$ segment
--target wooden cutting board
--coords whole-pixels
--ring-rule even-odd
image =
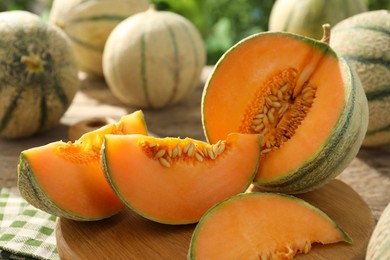
[[[128,209],[108,219],[94,222],[79,222],[61,218],[58,219],[56,229],[57,247],[61,259],[74,260],[81,259],[85,260],[92,259],[134,259],[139,260],[146,259],[150,260],[157,259],[186,259],[187,251],[195,224],[178,226],[164,225],[147,220]],[[326,245],[319,245],[315,244],[307,255],[297,255],[296,259],[340,259],[347,260],[364,259],[367,245],[375,224],[371,211],[358,194],[350,187],[341,181],[334,180],[322,188],[299,196],[298,196],[324,211],[349,234],[353,241],[352,245],[341,243]]]

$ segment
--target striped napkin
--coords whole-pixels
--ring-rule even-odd
[[[2,188],[0,191],[0,259],[45,259],[55,260],[59,259],[58,253],[56,248],[55,231],[55,227],[56,217],[37,209],[26,202],[19,194],[18,188],[15,187],[11,188]]]

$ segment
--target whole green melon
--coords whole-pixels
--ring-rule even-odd
[[[367,11],[367,7],[364,0],[276,0],[271,11],[269,23],[269,30],[274,31],[283,31],[290,32],[317,39],[321,39],[322,33],[321,26],[324,24],[329,24],[333,26],[340,21],[353,15]]]
[[[366,146],[378,146],[390,143],[390,10],[377,10],[356,15],[337,24],[333,29],[330,44],[338,54],[344,57],[356,70],[363,84],[369,104],[369,123],[367,133],[363,145]]]
[[[381,260],[390,259],[390,202],[385,208],[377,223],[377,224],[371,236],[370,240],[368,244],[366,255],[366,260]]]
[[[71,103],[78,88],[79,84],[78,72],[74,56],[66,35],[56,27],[46,23],[35,14],[25,11],[7,11],[0,13],[0,131],[0,137],[11,138],[17,138],[30,136],[36,133],[50,128],[57,124]]]
[[[122,21],[128,17],[136,13],[147,10],[150,4],[149,0],[53,0],[53,4],[50,11],[49,18],[49,22],[57,25],[69,36],[72,47],[76,55],[76,59],[80,70],[86,73],[90,76],[103,77],[102,64],[102,57],[105,44],[108,37],[112,30]]]

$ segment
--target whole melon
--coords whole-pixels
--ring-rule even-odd
[[[283,31],[295,33],[313,38],[318,39],[322,36],[321,26],[324,24],[329,24],[332,26],[344,19],[361,12],[367,11],[367,7],[364,0],[277,0],[274,4],[270,13],[269,30],[274,31]]]
[[[49,21],[57,25],[64,30],[71,40],[72,46],[75,52],[79,69],[90,75],[101,77],[103,76],[102,67],[102,55],[105,43],[108,36],[116,25],[128,17],[138,12],[145,11],[149,5],[149,0],[54,0],[49,16]]]
[[[390,259],[390,202],[384,210],[378,221],[376,226],[371,236],[367,249],[366,260],[381,260]]]
[[[55,26],[45,23],[35,14],[25,11],[8,11],[0,13],[0,137],[17,138],[30,136],[36,133],[50,128],[57,124],[71,103],[79,86],[78,72],[74,55],[66,35]]]
[[[363,143],[364,146],[378,146],[390,143],[390,10],[377,10],[356,15],[341,22],[333,28],[330,44],[338,54],[344,57],[356,70],[362,82],[369,104],[369,123],[367,133]]]
[[[146,11],[127,18],[116,27],[110,35],[105,46],[103,57],[103,69],[105,78],[114,95],[121,101],[126,104],[138,107],[159,108],[168,106],[181,101],[189,95],[199,83],[200,75],[206,59],[205,47],[200,33],[191,22],[182,16],[169,11],[158,11],[151,8]]]

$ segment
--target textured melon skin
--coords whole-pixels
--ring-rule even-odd
[[[317,39],[320,39],[322,35],[321,26],[327,23],[333,26],[338,22],[355,14],[367,11],[366,3],[362,0],[293,0],[277,0],[274,5],[271,11],[269,23],[269,29],[272,31],[283,31],[295,33]]]
[[[79,86],[76,62],[67,37],[64,33],[54,26],[44,23],[37,15],[24,11],[8,11],[0,14],[0,61],[0,137],[17,138],[30,136],[38,132],[46,130],[56,125],[71,103]],[[31,64],[27,63],[29,59]]]
[[[332,47],[338,54],[346,59],[349,64],[355,68],[360,78],[367,96],[369,108],[369,119],[368,130],[363,145],[366,146],[378,146],[390,143],[390,119],[389,115],[390,107],[390,59],[389,55],[390,51],[390,11],[386,10],[380,10],[359,14],[345,20],[336,25],[332,31],[332,35],[330,43]]]
[[[345,73],[346,81],[346,96],[344,108],[337,123],[328,138],[313,156],[307,161],[302,163],[300,167],[276,179],[269,179],[267,180],[255,178],[254,182],[260,188],[267,191],[274,191],[293,194],[302,193],[321,187],[339,175],[350,163],[355,157],[360,149],[367,130],[368,120],[368,104],[361,82],[355,71],[349,67],[343,59],[339,57],[340,64]]]
[[[378,221],[378,222],[371,236],[368,246],[366,256],[366,260],[381,260],[390,259],[390,202],[384,210]]]
[[[184,17],[174,13],[151,9],[130,17],[119,24],[110,35],[105,46],[103,57],[103,69],[105,78],[113,94],[122,102],[128,105],[145,108],[160,108],[172,105],[182,101],[190,95],[199,83],[200,75],[206,60],[206,56],[204,44],[200,34],[194,25]]]
[[[81,70],[91,75],[101,77],[103,76],[102,65],[102,56],[105,43],[109,35],[116,25],[128,17],[138,12],[145,11],[149,5],[149,0],[99,0],[95,1],[73,0],[54,0],[49,17],[49,21],[59,26],[68,35],[71,40],[72,47],[75,51],[78,65]]]

